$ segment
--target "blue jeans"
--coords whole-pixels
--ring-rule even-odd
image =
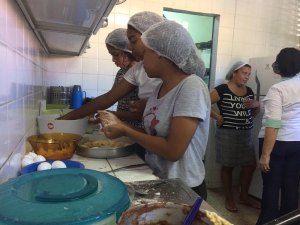
[[[263,191],[261,205],[261,212],[258,219],[256,225],[261,225],[273,220],[298,208],[298,189],[300,166],[300,141],[276,141],[272,152],[270,158],[270,172],[266,173],[262,173],[263,183]],[[261,156],[263,143],[264,139],[259,139],[259,152]]]

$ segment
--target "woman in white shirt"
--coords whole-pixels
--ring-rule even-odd
[[[294,48],[284,48],[278,54],[276,60],[272,65],[274,73],[281,75],[283,80],[271,87],[263,101],[265,111],[263,119],[263,126],[259,134],[260,161],[259,162],[263,180],[262,209],[256,225],[260,225],[279,217],[292,211],[298,209],[298,188],[300,168],[300,72],[300,51]]]

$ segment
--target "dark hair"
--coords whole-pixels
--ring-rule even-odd
[[[300,52],[298,49],[294,48],[283,48],[279,53],[276,58],[276,62],[274,63],[277,63],[279,71],[279,74],[283,77],[292,77],[296,75],[296,74],[300,72]]]
[[[126,52],[125,51],[122,53],[126,54],[130,61],[137,61],[137,60],[132,53]]]

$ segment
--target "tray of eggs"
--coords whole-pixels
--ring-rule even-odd
[[[42,155],[38,155],[32,152],[30,152],[23,157],[22,161],[22,165],[21,172],[20,170],[21,175],[33,172],[47,170],[53,169],[72,168],[85,168],[85,166],[81,163],[77,161],[69,160],[46,160]]]

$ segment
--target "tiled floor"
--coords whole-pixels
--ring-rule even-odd
[[[238,209],[238,213],[232,213],[225,209],[224,204],[224,197],[223,192],[221,188],[217,188],[219,189],[208,189],[208,197],[207,202],[223,217],[235,225],[254,225],[256,222],[260,211],[257,209],[245,206],[246,205],[237,204]],[[237,201],[239,192],[237,188],[237,190],[233,192],[236,193],[235,200],[236,198]]]

